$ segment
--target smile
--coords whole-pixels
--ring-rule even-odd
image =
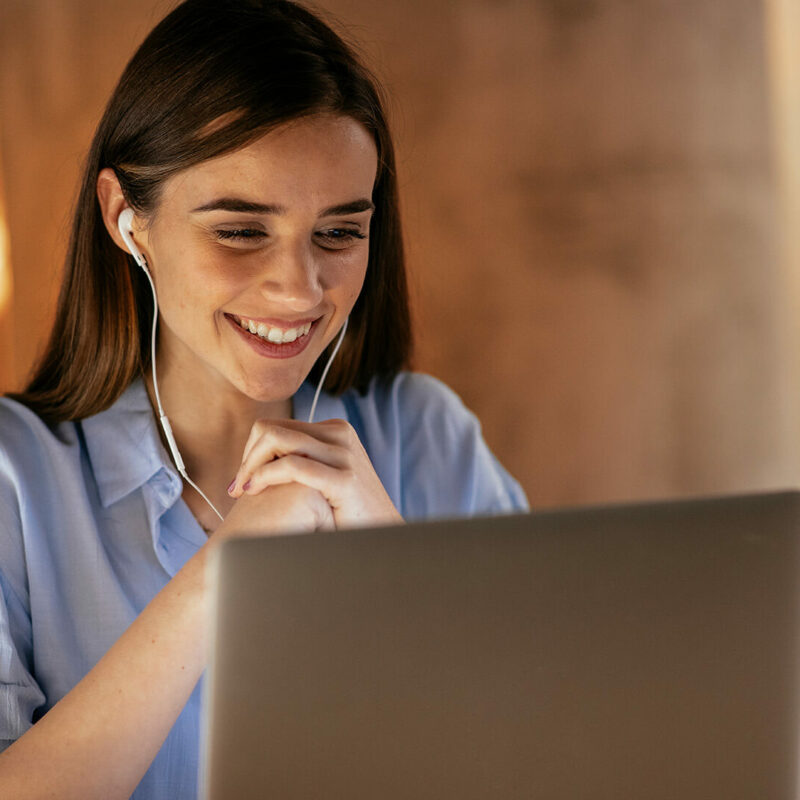
[[[262,322],[257,322],[247,318],[231,315],[233,320],[243,329],[267,342],[274,344],[287,344],[308,335],[313,323],[308,322],[297,327],[286,329],[270,326]]]

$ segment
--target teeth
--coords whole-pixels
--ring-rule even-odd
[[[307,323],[301,326],[287,330],[271,327],[263,323],[257,323],[252,320],[240,318],[239,323],[240,327],[261,338],[275,344],[288,343],[292,342],[301,337],[307,335],[310,330],[312,323]]]

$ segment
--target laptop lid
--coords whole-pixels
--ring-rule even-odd
[[[787,493],[417,524],[388,529],[232,540],[221,546],[213,570],[217,589],[207,690],[205,790],[208,800],[262,798],[432,799],[597,798],[788,800],[797,796],[798,541],[800,494]]]

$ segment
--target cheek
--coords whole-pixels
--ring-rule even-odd
[[[328,290],[340,296],[342,301],[353,303],[357,298],[361,290],[367,270],[368,251],[343,254],[332,263],[326,265],[323,273],[325,277],[324,281]]]
[[[228,301],[242,290],[242,275],[221,259],[216,259],[206,254],[183,252],[179,257],[162,261],[159,291],[159,303],[169,313],[170,307],[184,316],[204,310],[213,310]]]

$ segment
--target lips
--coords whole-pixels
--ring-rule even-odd
[[[262,339],[277,344],[291,343],[302,336],[308,335],[313,321],[297,324],[293,327],[285,328],[248,318],[232,315],[233,320],[238,322],[241,328]]]
[[[319,320],[309,321],[287,328],[282,328],[275,325],[246,318],[226,314],[225,318],[236,333],[242,339],[257,353],[262,356],[272,358],[289,358],[300,354],[312,339]],[[279,336],[281,341],[276,341]]]

